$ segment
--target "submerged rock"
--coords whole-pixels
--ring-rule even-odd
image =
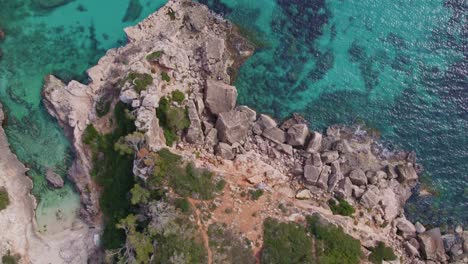
[[[52,169],[48,168],[46,170],[46,179],[49,184],[54,188],[61,188],[64,186],[64,182],[61,176],[55,173]]]

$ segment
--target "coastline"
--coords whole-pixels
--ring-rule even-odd
[[[30,178],[26,175],[27,169],[10,150],[4,130],[0,127],[0,165],[0,186],[4,187],[9,194],[10,204],[6,209],[0,212],[0,226],[2,226],[2,234],[0,238],[0,256],[6,255],[8,251],[12,254],[18,254],[21,256],[20,263],[84,263],[88,257],[89,241],[89,237],[88,228],[78,220],[73,224],[73,228],[51,235],[44,236],[38,232],[37,224],[35,219],[36,199],[31,195],[32,183]],[[0,105],[0,124],[4,119],[4,115]]]
[[[393,248],[402,256],[408,255],[408,248],[413,249],[403,242],[401,236],[396,234],[399,229],[396,222],[383,228],[376,225],[369,226],[364,222],[353,224],[354,219],[333,215],[324,203],[331,195],[311,187],[305,188],[301,182],[297,183],[294,176],[287,174],[299,160],[303,168],[309,157],[298,158],[295,148],[283,141],[279,143],[263,135],[265,129],[258,135],[262,141],[258,141],[254,134],[243,142],[229,142],[230,147],[216,142],[208,142],[210,130],[217,126],[213,119],[212,112],[215,106],[206,103],[205,83],[207,76],[197,76],[193,79],[199,79],[195,86],[188,87],[188,81],[176,78],[184,71],[189,73],[194,70],[186,64],[184,56],[176,56],[177,52],[185,52],[183,47],[171,45],[174,39],[167,41],[161,38],[163,44],[159,47],[171,52],[176,62],[169,60],[161,63],[171,70],[172,76],[176,81],[161,91],[162,81],[158,87],[152,87],[155,96],[151,100],[159,101],[161,93],[166,95],[178,88],[182,88],[189,99],[186,103],[192,118],[192,126],[188,129],[192,136],[190,140],[185,134],[183,139],[190,142],[178,143],[172,150],[195,162],[201,166],[209,168],[226,177],[231,185],[235,186],[238,181],[247,181],[250,186],[255,186],[262,182],[271,184],[273,188],[273,194],[278,194],[282,198],[293,202],[294,206],[301,209],[294,216],[290,215],[282,219],[294,221],[306,213],[319,212],[331,222],[343,227],[350,234],[361,239],[364,246],[371,247],[378,241],[388,241]],[[96,117],[95,105],[105,92],[103,79],[107,80],[111,73],[111,65],[123,54],[142,44],[149,45],[147,39],[151,34],[155,34],[153,26],[164,22],[166,26],[159,31],[168,38],[176,32],[170,31],[164,11],[160,11],[134,27],[126,29],[129,40],[127,46],[110,51],[100,60],[98,65],[88,71],[91,81],[90,85],[86,86],[74,81],[67,85],[52,76],[47,77],[44,93],[46,106],[48,110],[59,122],[72,142],[76,153],[76,158],[69,173],[80,191],[83,208],[80,216],[89,224],[96,228],[94,232],[100,232],[101,219],[98,203],[99,187],[94,184],[90,176],[92,166],[90,154],[82,142],[82,134],[88,124],[93,124],[102,132],[110,131],[113,127],[109,123],[109,119]],[[155,151],[167,147],[157,119],[142,119],[149,114],[143,107],[134,107],[141,110],[141,118],[137,120],[143,124],[138,127],[148,136],[148,148]],[[231,83],[226,68],[231,62],[220,65],[207,64],[208,69],[213,75],[208,74],[212,80],[222,74],[223,84],[217,84],[220,88]],[[259,168],[269,168],[278,179],[251,179],[254,171]],[[147,71],[147,65],[135,63],[130,66],[121,66],[121,69],[127,69]],[[130,54],[130,61],[142,60],[146,55],[148,50]],[[71,233],[66,233],[68,238],[64,241],[59,237],[53,238],[54,246],[63,245],[54,249],[62,248],[67,242]],[[404,203],[408,197],[408,192],[415,180],[411,171],[412,184],[403,188],[401,197]],[[406,220],[401,212],[402,204],[392,209],[394,215],[391,222],[399,215],[399,219]],[[329,133],[323,134],[341,140],[341,136],[337,137],[336,133],[340,133],[340,127],[331,128]],[[140,177],[145,177],[142,168],[135,167],[135,174]],[[255,113],[256,117],[261,115],[242,105],[243,111],[235,111],[252,114],[251,110]],[[88,232],[85,236],[87,241],[83,246],[94,245]],[[320,193],[322,203],[313,203],[315,193]],[[153,111],[158,103],[153,101],[147,109],[151,109],[150,115],[155,116]],[[297,195],[304,189],[308,189],[305,198],[298,199]],[[409,227],[411,235],[416,237],[416,230],[412,230],[411,223],[403,222]],[[31,204],[26,211],[32,212],[35,207],[33,200],[25,204]],[[252,167],[243,167],[247,160],[255,161]],[[200,20],[193,23],[194,28],[201,25],[207,21]],[[25,175],[24,166],[14,169],[19,171],[19,175]],[[253,131],[254,122],[258,122],[257,118],[250,124],[244,126]],[[271,118],[266,122],[275,123],[269,128],[278,127],[277,122]],[[33,242],[35,250],[42,247],[39,242]],[[181,7],[171,3],[174,11],[179,11]],[[258,174],[270,175],[271,173],[264,170]],[[251,144],[250,150],[246,151],[246,142]],[[245,210],[245,205],[238,205],[240,211]],[[134,98],[130,102],[142,99],[143,105],[145,98]],[[28,250],[19,253],[28,257]],[[21,182],[22,185],[28,186],[32,183]],[[391,198],[391,203],[397,203],[397,199]],[[443,264],[445,256],[440,256],[440,260]],[[267,151],[262,153],[265,142]],[[171,63],[175,63],[177,67],[171,67]],[[206,148],[207,143],[215,143]],[[201,105],[209,110],[203,111]],[[415,163],[408,167],[414,169]],[[292,125],[301,125],[300,121]],[[285,133],[290,129],[281,129]],[[442,239],[439,233],[438,243]],[[118,100],[122,101],[122,93]],[[24,193],[17,197],[25,197]],[[295,188],[288,187],[291,183]],[[32,216],[25,212],[26,217]],[[147,46],[154,50],[158,48]],[[375,221],[370,214],[370,220]],[[26,225],[28,229],[36,230]],[[416,257],[420,254],[413,252]],[[79,255],[84,259],[86,255]],[[72,263],[85,263],[77,261]],[[207,63],[198,61],[199,64]],[[211,125],[211,129],[205,128]],[[87,232],[78,231],[82,234]],[[34,243],[39,243],[37,247]],[[290,156],[294,157],[291,161]],[[139,163],[137,159],[135,164]]]

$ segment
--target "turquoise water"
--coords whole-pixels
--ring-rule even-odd
[[[122,21],[126,14],[129,1],[118,2],[110,0],[93,1],[89,0],[78,0],[53,9],[40,6],[36,0],[0,0],[0,25],[8,35],[0,47],[4,53],[0,61],[0,100],[5,106],[8,116],[7,134],[13,150],[30,169],[29,174],[33,179],[34,185],[33,193],[39,198],[37,217],[39,227],[49,231],[54,223],[55,211],[50,208],[59,208],[62,212],[71,214],[79,205],[79,198],[69,183],[61,190],[53,190],[48,187],[44,176],[46,168],[54,168],[56,172],[64,176],[72,158],[69,144],[55,121],[48,116],[42,104],[40,96],[44,75],[53,73],[65,80],[76,79],[86,81],[85,70],[96,63],[106,50],[126,43],[123,27],[135,24],[164,4],[166,1],[141,1],[141,8],[137,8],[126,17],[135,17],[134,21]]]
[[[239,25],[246,34],[252,37],[258,48],[256,53],[242,68],[236,82],[240,95],[239,102],[254,106],[258,111],[268,112],[281,119],[293,112],[300,112],[310,120],[314,129],[322,129],[331,124],[340,123],[348,124],[361,123],[374,130],[379,131],[388,148],[415,150],[428,178],[437,189],[437,197],[413,197],[407,211],[411,218],[435,224],[467,223],[468,215],[468,161],[468,95],[466,48],[467,42],[466,16],[468,8],[463,1],[424,0],[398,1],[354,0],[347,1],[303,0],[200,0]],[[0,45],[5,54],[0,62],[0,100],[8,107],[10,118],[7,131],[14,149],[22,160],[33,168],[31,174],[35,181],[35,193],[41,195],[44,205],[52,206],[59,201],[57,197],[71,195],[70,187],[61,191],[52,191],[45,187],[42,175],[45,167],[56,167],[63,172],[70,159],[68,144],[54,122],[45,113],[40,104],[40,92],[43,76],[51,71],[65,79],[84,78],[83,72],[109,48],[124,44],[123,27],[133,24],[162,5],[165,1],[140,1],[130,13],[126,14],[129,1],[92,0],[76,0],[55,9],[42,9],[30,1],[1,0],[0,25],[7,28],[8,39]],[[139,17],[134,21],[122,22],[124,17],[128,19]]]

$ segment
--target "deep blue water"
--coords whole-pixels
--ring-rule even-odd
[[[468,4],[461,0],[398,0],[394,1],[362,0],[199,0],[239,25],[242,30],[257,45],[257,52],[241,69],[236,83],[242,103],[253,106],[259,111],[270,113],[278,118],[285,118],[293,112],[299,112],[309,119],[314,129],[321,130],[332,124],[361,124],[379,133],[387,148],[414,150],[425,169],[424,181],[437,195],[429,197],[413,197],[407,208],[408,215],[425,223],[440,224],[468,223],[468,83],[467,76]],[[128,9],[129,0],[119,2],[111,1],[76,0],[59,7],[45,9],[38,5],[39,0],[0,0],[0,27],[5,27],[8,36],[5,42],[0,44],[5,53],[0,62],[0,99],[7,107],[11,118],[7,131],[14,150],[22,160],[33,167],[32,174],[36,184],[35,193],[44,197],[47,206],[55,206],[56,197],[72,196],[71,188],[58,193],[47,188],[42,177],[45,167],[54,167],[63,172],[69,159],[68,144],[52,119],[48,118],[40,104],[40,92],[43,75],[53,72],[66,79],[76,78],[83,79],[83,72],[97,61],[107,49],[124,44],[123,27],[134,24],[162,5],[165,1],[138,0],[134,9]]]

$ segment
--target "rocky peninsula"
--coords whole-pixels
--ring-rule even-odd
[[[405,218],[403,208],[418,180],[419,167],[414,152],[390,152],[381,147],[377,138],[360,127],[331,126],[325,131],[310,131],[308,122],[296,114],[281,123],[247,106],[237,105],[237,91],[233,84],[240,65],[253,54],[255,47],[244,38],[236,27],[203,5],[186,0],[170,0],[165,6],[134,27],[127,28],[128,45],[108,51],[89,72],[89,85],[73,81],[67,84],[53,76],[46,76],[43,94],[45,107],[58,121],[72,143],[75,158],[68,175],[80,193],[82,206],[80,215],[87,225],[83,238],[92,262],[161,263],[274,263],[292,251],[298,259],[297,263],[307,263],[338,251],[337,256],[349,257],[349,263],[467,263],[468,232],[459,227],[452,233],[442,235],[439,228],[427,230],[420,223],[412,223]],[[280,252],[270,240],[281,239],[274,228],[287,228],[291,224],[294,230],[309,229],[292,237],[304,239],[297,246],[311,244],[304,252],[284,246]],[[15,177],[23,181],[27,191],[12,197],[29,197],[30,181],[24,176],[25,168],[16,161]],[[346,249],[327,246],[326,232],[334,232],[348,244]],[[30,196],[25,212],[28,220],[32,219],[33,200]],[[15,246],[10,249],[23,256],[30,254],[23,246]],[[98,234],[103,251],[95,251]],[[57,261],[52,263],[87,263],[83,262]],[[7,214],[0,212],[0,223]],[[41,261],[28,260],[33,263],[46,263]]]

